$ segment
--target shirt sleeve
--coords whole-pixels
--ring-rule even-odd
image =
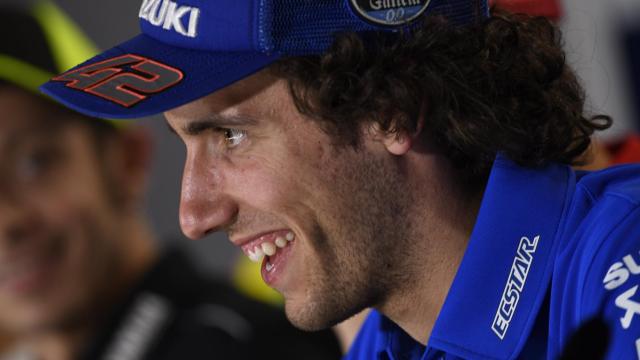
[[[611,231],[600,245],[585,277],[585,284],[580,308],[583,319],[592,319],[596,318],[604,321],[608,329],[608,344],[606,352],[606,359],[640,359],[640,204],[634,204],[621,222],[612,227]]]

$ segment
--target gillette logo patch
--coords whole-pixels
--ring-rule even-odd
[[[352,8],[363,20],[378,25],[394,26],[405,25],[411,22],[423,14],[432,0],[350,0]]]
[[[516,256],[513,261],[508,280],[504,289],[498,309],[495,315],[492,327],[493,332],[502,340],[505,336],[517,306],[533,261],[533,256],[536,251],[540,236],[539,235],[531,240],[526,237],[522,237],[518,246]]]
[[[176,2],[169,0],[144,0],[140,10],[139,17],[147,21],[151,24],[169,31],[174,31],[181,35],[192,38],[196,37],[198,33],[198,25],[200,17],[200,9],[195,7],[178,5]]]

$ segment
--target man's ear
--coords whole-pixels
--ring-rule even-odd
[[[422,131],[423,127],[423,116],[421,115],[416,126],[416,130],[412,133],[405,129],[401,129],[394,131],[384,131],[377,122],[373,124],[370,131],[374,135],[374,139],[376,139],[384,145],[388,152],[394,155],[399,156],[406,154],[412,147],[417,140],[418,137]]]
[[[384,134],[384,136],[381,140],[388,152],[394,155],[400,156],[405,154],[411,149],[413,141],[412,137],[404,130],[398,130],[397,132],[389,133]]]
[[[119,129],[118,133],[108,145],[108,155],[107,163],[110,169],[112,184],[108,184],[119,190],[117,196],[118,202],[127,207],[137,207],[145,194],[148,173],[150,168],[152,149],[152,142],[151,137],[147,130],[139,126],[130,126],[123,129]]]

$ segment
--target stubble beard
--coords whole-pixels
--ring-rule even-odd
[[[334,175],[331,187],[331,198],[319,219],[320,223],[315,230],[312,243],[314,260],[314,269],[307,285],[303,303],[294,307],[285,307],[290,321],[299,328],[312,331],[331,327],[369,307],[377,306],[384,302],[393,289],[407,280],[401,265],[404,246],[411,230],[407,215],[409,195],[402,185],[402,180],[392,165],[374,157],[361,154],[351,165]]]

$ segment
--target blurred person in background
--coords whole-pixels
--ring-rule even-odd
[[[28,11],[0,7],[0,155],[0,328],[11,342],[1,359],[65,360],[70,359],[254,359],[266,351],[278,359],[332,359],[341,356],[332,332],[305,333],[292,327],[279,309],[248,300],[226,285],[202,276],[178,249],[159,250],[141,210],[151,150],[149,137],[139,128],[120,126],[108,121],[88,118],[56,104],[38,93],[37,86],[53,74],[72,65],[94,52],[90,43],[52,3],[43,2]]]

